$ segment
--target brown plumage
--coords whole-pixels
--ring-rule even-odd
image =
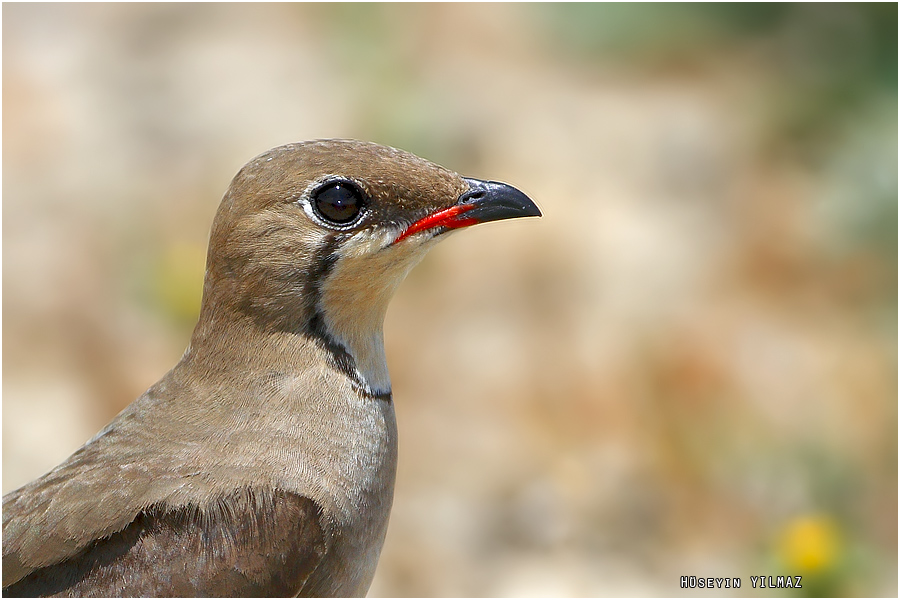
[[[468,179],[405,152],[364,142],[327,140],[278,147],[249,162],[232,181],[213,222],[200,317],[189,346],[179,363],[89,442],[49,474],[3,497],[3,595],[118,596],[365,595],[372,578],[387,528],[396,466],[397,434],[382,338],[382,321],[394,289],[443,232],[481,222],[541,214],[523,193],[503,184]]]

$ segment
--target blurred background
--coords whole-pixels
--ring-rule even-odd
[[[801,575],[803,588],[787,595],[897,595],[897,274],[897,4],[515,5],[151,5],[3,4],[2,405],[3,492],[10,491],[58,464],[175,364],[186,346],[198,311],[208,230],[231,176],[250,158],[277,144],[322,137],[361,138],[403,148],[470,176],[508,181],[532,196],[545,217],[492,224],[458,233],[433,250],[399,290],[387,317],[385,335],[401,437],[396,502],[371,596],[703,595],[707,590],[679,588],[680,576],[741,577],[742,587],[708,594],[766,595],[751,586],[750,576]]]

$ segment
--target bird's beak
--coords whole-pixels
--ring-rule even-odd
[[[491,221],[520,217],[541,216],[541,212],[531,199],[517,189],[504,183],[467,178],[463,178],[469,184],[469,189],[461,195],[455,205],[431,214],[413,223],[394,240],[395,244],[416,233],[439,227],[454,229]]]

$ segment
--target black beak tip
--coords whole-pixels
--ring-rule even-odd
[[[466,218],[472,218],[482,222],[521,217],[541,217],[542,213],[535,203],[526,195],[514,187],[504,183],[492,181],[464,178],[469,185],[469,190],[463,193],[458,200],[459,205],[475,205],[472,209],[465,213]]]

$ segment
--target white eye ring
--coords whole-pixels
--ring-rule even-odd
[[[349,229],[359,223],[368,212],[369,199],[367,195],[359,184],[345,177],[329,176],[318,180],[308,187],[304,194],[300,197],[299,202],[309,216],[324,226],[341,231]]]

